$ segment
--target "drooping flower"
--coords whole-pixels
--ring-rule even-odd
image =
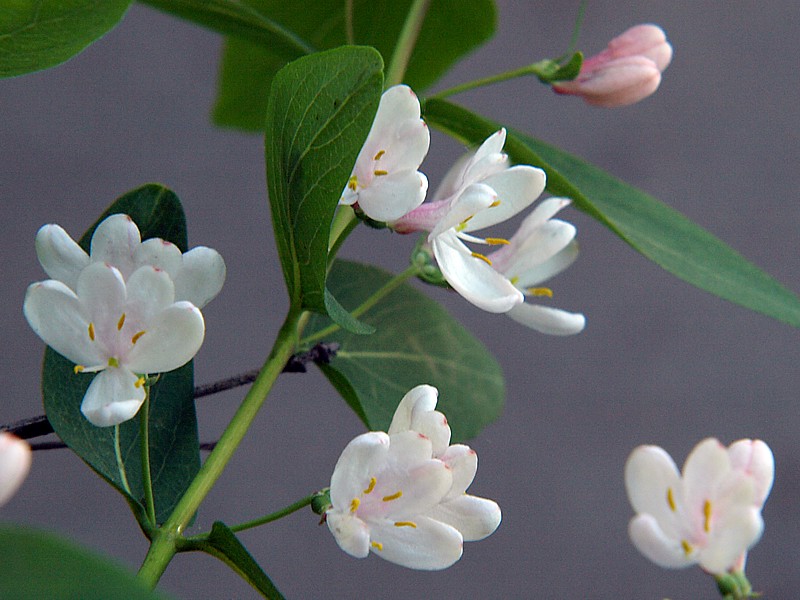
[[[0,432],[0,505],[5,504],[17,491],[26,477],[30,469],[32,454],[28,443],[7,432]]]
[[[420,105],[415,93],[406,85],[397,85],[386,90],[383,94],[371,129],[357,159],[351,175],[339,202],[344,205],[357,205],[367,217],[377,221],[390,221],[398,219],[418,206],[424,201],[428,185],[427,177],[418,170],[427,153],[430,142],[430,132],[421,117]]]
[[[774,470],[772,454],[762,441],[740,440],[727,449],[715,439],[709,438],[699,443],[688,456],[681,475],[669,455],[658,446],[640,446],[633,451],[625,466],[625,483],[629,499],[637,515],[630,521],[629,534],[634,544],[641,553],[660,566],[667,568],[679,568],[697,564],[707,572],[717,575],[742,568],[747,550],[757,542],[763,530],[762,507],[771,487]]]
[[[101,262],[116,267],[125,281],[141,266],[149,265],[165,271],[174,282],[176,299],[189,301],[200,309],[219,293],[224,282],[226,270],[222,257],[215,250],[201,246],[182,254],[176,245],[158,238],[151,238],[142,242],[139,228],[128,215],[115,214],[108,217],[98,225],[92,237],[89,256],[59,225],[51,224],[42,227],[36,235],[36,249],[38,258],[47,275],[75,290],[80,272],[91,263]]]
[[[75,373],[96,373],[83,399],[81,410],[88,420],[98,426],[116,425],[135,416],[144,400],[146,375],[170,371],[180,367],[192,359],[201,346],[205,332],[203,318],[198,308],[186,301],[175,302],[175,287],[167,272],[151,266],[137,268],[126,280],[118,269],[103,262],[92,262],[80,272],[73,290],[61,281],[49,280],[33,284],[28,288],[24,303],[24,313],[30,325],[43,341],[60,354],[76,364]]]
[[[409,568],[431,570],[446,569],[461,557],[463,541],[479,540],[492,533],[500,523],[500,511],[495,502],[465,494],[477,470],[477,455],[465,445],[449,445],[450,432],[445,417],[435,410],[437,390],[429,386],[417,386],[406,395],[398,408],[389,433],[373,432],[360,435],[348,444],[336,464],[330,486],[331,507],[326,513],[326,521],[339,546],[350,555],[363,559],[372,551],[385,559]],[[418,427],[430,436],[409,427]]]
[[[553,90],[558,93],[581,96],[588,104],[604,107],[618,107],[633,104],[645,98],[655,92],[661,82],[661,74],[670,63],[672,55],[672,46],[667,42],[665,32],[656,25],[645,24],[632,27],[611,41],[605,50],[585,60],[576,79],[553,84]]]

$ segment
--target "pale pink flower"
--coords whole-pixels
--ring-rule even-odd
[[[27,476],[31,463],[31,450],[28,443],[7,432],[0,432],[0,505],[5,504],[17,490]]]

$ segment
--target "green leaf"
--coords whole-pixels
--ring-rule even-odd
[[[403,284],[382,299],[362,316],[362,320],[376,328],[376,333],[370,336],[361,336],[340,330],[324,337],[324,341],[337,341],[341,346],[330,364],[320,368],[369,429],[386,431],[399,401],[407,391],[419,384],[429,384],[438,388],[440,393],[439,409],[447,416],[456,441],[473,437],[499,416],[504,400],[504,380],[500,366],[484,346],[455,320],[437,303],[407,284]],[[329,286],[346,307],[352,310],[392,279],[392,275],[379,269],[361,264],[336,260],[329,276]],[[313,315],[303,334],[310,336],[330,325],[330,319]]]
[[[380,55],[373,49],[362,47],[345,47],[298,59],[280,71],[273,83],[267,118],[268,125],[265,141],[267,177],[274,232],[292,306],[327,314],[325,285],[330,225],[340,197],[362,145],[368,133],[380,99],[382,83],[382,63]]]
[[[576,207],[585,212],[607,227],[637,251],[669,272],[695,286],[727,300],[800,328],[800,298],[723,242],[667,205],[577,157],[538,140],[510,131],[505,150],[515,162],[529,164],[543,168],[547,174],[547,188],[550,193],[573,198]],[[476,144],[498,129],[498,125],[463,108],[444,101],[432,99],[425,104],[425,119],[432,125],[470,144]]]
[[[270,600],[285,600],[283,596],[270,579],[236,536],[223,522],[217,521],[213,525],[208,541],[200,548],[205,552],[223,561],[265,597]]]
[[[104,35],[120,21],[132,0],[11,0],[4,2],[0,12],[0,77],[10,77],[45,69],[64,62]]]
[[[431,0],[415,49],[410,60],[404,81],[419,92],[431,85],[465,55],[489,39],[495,33],[496,9],[493,0]],[[216,105],[213,116],[216,124],[254,131],[263,130],[268,92],[272,79],[288,58],[278,49],[241,37],[227,39],[224,51]],[[346,44],[344,3],[340,0],[300,0],[290,3],[279,0],[250,0],[246,3],[260,14],[290,31],[308,44],[322,51]],[[354,0],[353,29],[354,43],[376,47],[388,64],[393,53],[412,0]]]
[[[124,598],[128,600],[166,600],[168,596],[150,590],[137,579],[134,574],[115,562],[52,534],[24,527],[5,525],[0,526],[0,598],[23,600],[63,599],[106,600],[113,598]]]
[[[88,422],[80,412],[80,405],[93,376],[89,374],[74,374],[72,363],[49,348],[45,352],[42,387],[45,411],[58,436],[92,468],[128,498],[134,508],[141,504],[144,495],[142,483],[138,417],[120,425],[118,437],[115,427],[97,427]],[[161,522],[168,516],[199,469],[199,444],[193,394],[193,362],[189,363],[179,369],[162,375],[151,389],[150,427],[149,433],[151,465],[157,521]],[[81,239],[80,243],[86,250],[97,224],[109,214],[124,213],[132,217],[139,227],[143,238],[158,237],[173,242],[184,252],[187,246],[185,217],[176,194],[161,186],[150,184],[127,193],[115,202]]]

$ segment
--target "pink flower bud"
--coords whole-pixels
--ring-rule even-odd
[[[554,84],[553,88],[557,93],[581,96],[587,103],[608,108],[628,105],[640,101],[654,92],[660,84],[661,74],[671,61],[672,49],[662,29],[654,25],[643,24],[632,27],[609,42],[607,48],[598,54],[585,60],[578,76],[575,80]]]
[[[29,445],[24,441],[6,432],[0,432],[0,505],[4,504],[17,490],[27,475],[31,462],[31,450]]]

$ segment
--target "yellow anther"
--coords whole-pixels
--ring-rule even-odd
[[[143,331],[139,331],[132,337],[131,342],[132,344],[136,344],[139,339],[147,332]]]
[[[512,285],[516,285],[519,281],[519,276],[512,276],[509,280]]]
[[[416,523],[408,521],[399,521],[394,523],[395,528],[396,527],[406,527],[417,528],[417,527]]]
[[[384,176],[388,175],[388,171],[384,170],[374,170],[373,172],[375,176]]]
[[[373,160],[380,160],[383,155],[384,155],[386,151],[385,150],[381,150],[374,156]]]
[[[689,542],[685,540],[681,540],[681,545],[686,556],[688,556],[692,553],[693,549],[693,548]]]
[[[95,341],[95,329],[93,323],[90,322],[88,326],[88,334],[91,341]]]
[[[370,479],[368,487],[364,490],[363,491],[364,494],[368,494],[372,492],[374,489],[377,483],[376,478],[372,477]]]
[[[354,514],[357,510],[360,504],[360,499],[356,497],[351,500],[350,507],[350,512]]]
[[[78,374],[84,371],[85,370],[85,366],[81,365],[75,365],[73,369],[74,373],[74,374]]]
[[[358,180],[357,176],[354,175],[349,178],[347,186],[348,187],[353,191],[356,191],[358,186]]]
[[[121,330],[124,325],[125,319],[126,319],[126,315],[127,314],[123,313],[120,318],[117,324],[117,330]]]
[[[394,494],[382,497],[382,501],[386,502],[398,499],[399,498],[403,495],[402,491],[399,490]]]
[[[667,500],[670,510],[674,512],[676,511],[676,506],[674,498],[674,496],[672,488],[668,488],[667,493]]]
[[[135,388],[139,388],[143,386],[145,382],[145,378],[142,376],[141,375],[134,384]]]
[[[372,541],[374,542],[371,542],[371,546],[376,549],[380,551],[384,550],[383,549],[383,547],[382,543],[376,542]]]
[[[706,500],[703,507],[704,521],[704,530],[707,534],[710,530],[710,522],[712,509],[710,501]]]
[[[496,199],[493,203],[489,205],[489,208],[496,207],[500,205],[501,203],[500,199]]]
[[[535,287],[533,288],[528,288],[528,293],[535,296],[553,298],[553,292],[550,288],[542,287]]]
[[[485,242],[490,245],[509,245],[510,241],[506,239],[502,238],[491,238],[487,237],[486,239],[485,237]]]
[[[482,254],[474,252],[471,252],[471,256],[475,258],[479,259],[491,266],[492,264],[491,260],[489,258]]]

